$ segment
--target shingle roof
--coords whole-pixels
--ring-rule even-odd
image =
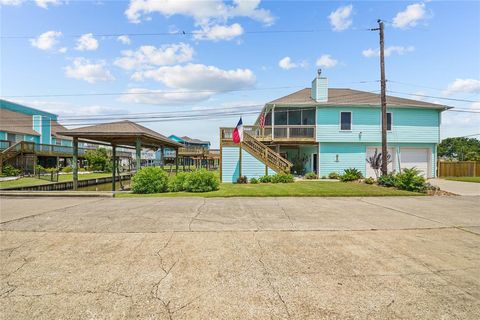
[[[191,138],[187,136],[184,136],[180,138],[186,142],[193,144],[210,144],[210,141],[204,141],[197,139]]]
[[[15,112],[4,108],[0,108],[0,131],[2,131],[19,134],[25,134],[37,136],[41,135],[33,129],[33,119],[31,115],[27,115],[22,113]]]
[[[152,130],[134,122],[126,120],[122,121],[112,122],[78,128],[65,131],[59,131],[58,134],[101,141],[106,141],[110,142],[115,140],[121,143],[125,143],[138,136],[148,139],[152,144],[155,141],[167,146],[178,147],[182,147],[182,145]]]
[[[328,88],[328,102],[317,102],[311,98],[311,88],[306,88],[267,103],[269,105],[310,105],[314,106],[323,105],[364,105],[368,106],[373,105],[377,106],[380,105],[380,94],[345,88]],[[416,107],[438,109],[446,109],[446,106],[422,101],[391,96],[387,96],[387,106],[391,107],[395,106],[404,107]]]
[[[72,138],[64,135],[59,134],[58,132],[63,132],[68,131],[68,129],[54,120],[52,120],[51,123],[51,132],[52,136],[53,136],[60,139],[68,140],[72,140]]]

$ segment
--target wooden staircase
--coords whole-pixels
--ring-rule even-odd
[[[12,159],[23,153],[29,153],[34,152],[34,144],[30,142],[20,141],[18,142],[17,142],[0,152],[0,173],[3,168],[3,166],[7,161]]]
[[[268,147],[248,133],[244,131],[243,136],[242,148],[249,152],[253,156],[262,162],[275,171],[279,173],[289,173],[292,166],[292,163],[287,160],[277,153]]]

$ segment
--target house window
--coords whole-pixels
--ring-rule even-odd
[[[391,131],[392,129],[392,113],[387,113],[387,131]]]
[[[347,131],[351,130],[352,124],[352,113],[350,112],[341,112],[340,127],[341,130],[345,130]]]
[[[279,110],[275,110],[274,117],[274,124],[277,125],[287,125],[287,111],[285,110],[281,110],[281,109]]]
[[[315,125],[315,114],[316,110],[313,108],[311,109],[306,109],[302,110],[302,125]]]
[[[303,111],[299,110],[289,110],[288,113],[288,124],[291,125],[301,125],[302,119],[301,112]]]

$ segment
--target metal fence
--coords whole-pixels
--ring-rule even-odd
[[[59,176],[59,171],[48,170],[40,169],[37,168],[36,173],[36,177],[39,179],[54,182],[58,182]]]

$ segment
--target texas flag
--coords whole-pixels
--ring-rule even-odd
[[[233,136],[233,142],[237,144],[243,141],[243,126],[242,119],[241,117],[237,125],[233,131],[232,138]]]

